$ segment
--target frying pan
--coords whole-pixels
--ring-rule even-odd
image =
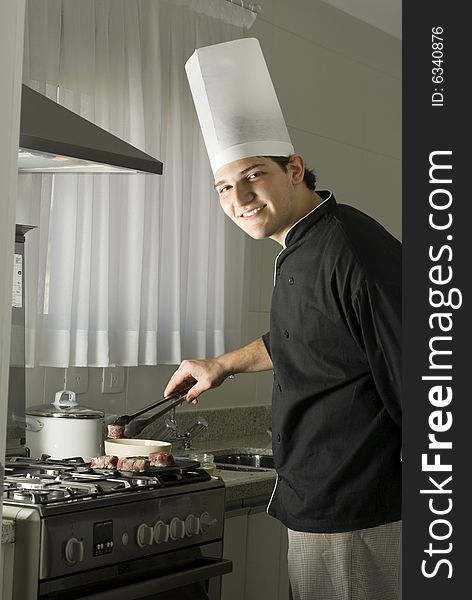
[[[124,476],[130,476],[139,477],[140,475],[145,476],[154,476],[160,473],[171,472],[192,471],[200,467],[200,462],[195,460],[174,458],[176,465],[164,467],[151,467],[150,469],[143,471],[125,471],[114,469],[93,469],[93,471],[99,473],[107,475],[118,474]]]

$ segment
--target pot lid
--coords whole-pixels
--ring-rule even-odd
[[[76,401],[76,395],[74,391],[62,390],[56,393],[54,402],[47,404],[34,406],[26,408],[26,414],[33,416],[41,416],[59,418],[99,419],[104,417],[104,412],[88,407],[79,405]]]

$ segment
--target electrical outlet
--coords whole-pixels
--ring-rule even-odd
[[[88,388],[88,367],[69,367],[65,369],[64,388],[67,390],[73,391],[77,394],[82,394],[86,392]]]
[[[102,373],[102,393],[119,393],[124,391],[125,377],[125,372],[124,367],[104,367]]]

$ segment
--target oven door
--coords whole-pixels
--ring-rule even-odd
[[[163,555],[92,571],[71,577],[57,579],[40,583],[38,599],[43,600],[213,600],[220,600],[221,576],[232,571],[232,562],[221,558],[221,542],[190,550],[175,551]]]

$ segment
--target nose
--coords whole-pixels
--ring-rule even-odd
[[[232,202],[234,206],[243,207],[250,203],[254,199],[254,194],[247,184],[243,181],[241,182],[237,182],[233,187]]]

